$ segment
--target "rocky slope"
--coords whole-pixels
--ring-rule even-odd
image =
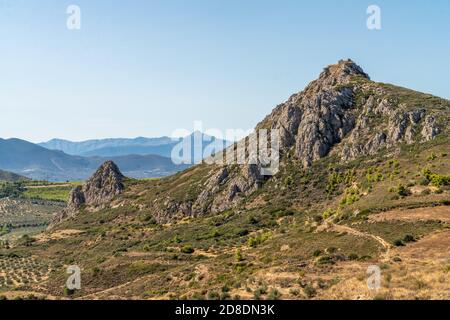
[[[427,100],[435,100],[435,107],[448,111],[450,102],[417,93],[424,100],[422,105],[419,101],[414,101],[411,105],[407,99],[408,92],[402,92],[398,95],[392,93],[394,88],[372,82],[367,74],[350,59],[328,67],[322,72],[318,80],[314,81],[303,91],[294,95],[286,102],[275,109],[257,128],[264,128],[279,129],[281,133],[283,151],[293,149],[295,157],[301,161],[304,166],[310,166],[312,162],[326,156],[335,146],[339,145],[338,153],[342,161],[352,160],[360,156],[372,155],[383,149],[395,147],[399,142],[411,143],[432,140],[439,134],[444,123],[438,124],[439,112],[426,108]]]
[[[115,163],[111,161],[105,162],[83,186],[77,186],[70,192],[67,207],[65,210],[55,216],[53,223],[57,223],[76,214],[83,206],[94,208],[107,204],[116,196],[122,193],[124,189],[124,177]]]
[[[329,155],[336,156],[339,162],[343,163],[382,152],[398,153],[400,146],[418,144],[433,140],[439,136],[448,136],[450,101],[386,84],[373,82],[363,70],[351,60],[343,60],[324,69],[317,80],[313,81],[302,91],[293,95],[284,103],[278,106],[262,122],[257,125],[256,129],[279,129],[281,141],[280,152],[283,166],[287,159],[295,160],[301,167],[308,168],[316,161]],[[157,219],[161,221],[171,220],[175,216],[197,216],[211,212],[216,213],[235,207],[244,199],[262,186],[271,177],[265,177],[260,174],[260,165],[246,165],[206,166],[203,173],[207,178],[202,180],[193,196],[181,201],[170,196],[153,200],[149,207],[156,212]],[[236,146],[231,146],[227,151],[233,150]]]

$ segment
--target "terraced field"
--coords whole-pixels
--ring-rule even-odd
[[[51,265],[44,263],[36,257],[22,257],[14,255],[10,255],[8,256],[0,256],[0,290],[27,290],[39,288],[45,280],[47,280],[52,269]]]
[[[66,205],[61,202],[53,202],[40,200],[18,199],[2,198],[4,199],[0,199],[0,241],[16,239],[25,234],[35,234],[45,229],[51,221],[53,214],[61,210]]]

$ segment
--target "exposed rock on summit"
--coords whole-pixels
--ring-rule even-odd
[[[115,163],[111,161],[106,161],[86,183],[82,188],[81,192],[83,193],[85,201],[84,204],[92,206],[97,206],[109,201],[114,197],[122,192],[124,188],[123,181],[124,177]]]
[[[66,218],[74,215],[83,205],[94,207],[100,206],[106,204],[116,196],[122,193],[124,189],[123,181],[125,177],[124,177],[115,163],[111,161],[108,161],[103,164],[87,182],[82,186],[77,186],[70,192],[69,197],[68,205],[66,210],[55,217],[54,221],[59,222]]]

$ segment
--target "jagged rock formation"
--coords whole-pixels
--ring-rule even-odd
[[[84,195],[84,204],[91,206],[95,206],[103,204],[122,192],[124,188],[123,181],[124,177],[115,163],[111,161],[106,161],[95,173],[80,190],[82,194],[77,200],[83,199]]]
[[[281,138],[281,151],[286,151],[293,147],[295,148],[295,156],[306,166],[310,166],[312,162],[326,156],[332,147],[343,139],[355,127],[355,116],[353,111],[354,101],[354,94],[352,89],[348,86],[353,78],[357,76],[369,80],[368,75],[356,64],[350,61],[342,61],[338,64],[325,68],[318,79],[307,86],[305,90],[290,97],[288,101],[278,106],[263,122],[258,125],[257,129],[267,128],[280,130]]]
[[[107,204],[116,196],[122,193],[124,189],[123,181],[125,177],[124,177],[115,163],[111,161],[108,161],[103,164],[87,182],[82,186],[75,187],[70,193],[67,209],[55,216],[54,222],[60,222],[66,218],[74,215],[82,206],[97,207]]]
[[[405,142],[409,144],[419,141],[429,141],[435,138],[440,131],[435,118],[423,105],[416,106],[417,101],[413,101],[414,105],[409,105],[408,102],[399,103],[399,97],[395,97],[395,87],[373,83],[367,74],[350,59],[325,68],[318,80],[314,81],[303,91],[294,95],[286,102],[277,107],[257,128],[279,129],[281,133],[282,147],[282,153],[294,147],[294,154],[306,168],[313,162],[329,154],[332,149],[342,142],[338,149],[342,161],[349,161],[361,156],[373,155],[382,149],[394,147],[400,142]],[[404,95],[413,94],[401,88],[400,99]],[[424,100],[432,96],[415,93],[424,96]],[[441,103],[448,106],[448,101],[441,100]],[[420,130],[421,138],[416,136]]]

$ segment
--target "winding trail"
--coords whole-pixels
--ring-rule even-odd
[[[339,225],[334,223],[330,221],[326,221],[326,229],[324,230],[330,231],[341,232],[339,233],[345,232],[352,235],[360,237],[370,238],[376,241],[383,247],[385,251],[382,255],[382,261],[386,261],[390,260],[391,256],[391,251],[392,245],[382,238],[378,236],[360,231],[345,225]]]

